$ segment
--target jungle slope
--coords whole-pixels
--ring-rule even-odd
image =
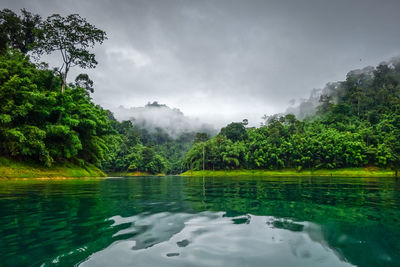
[[[99,169],[93,165],[86,163],[82,166],[68,162],[55,164],[50,167],[45,167],[40,164],[32,162],[20,162],[15,160],[11,160],[3,157],[0,160],[0,178],[53,178],[92,177],[105,177],[106,175]]]

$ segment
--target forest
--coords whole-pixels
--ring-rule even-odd
[[[44,19],[23,9],[20,15],[4,8],[0,13],[0,156],[20,161],[33,161],[49,167],[58,162],[91,163],[107,173],[120,173],[137,172],[178,174],[190,170],[265,169],[271,170],[293,168],[299,171],[305,169],[327,169],[374,166],[399,170],[400,164],[400,60],[395,59],[377,66],[348,72],[346,80],[328,84],[318,97],[318,104],[315,112],[299,120],[291,113],[268,116],[260,128],[248,127],[247,120],[230,123],[216,135],[211,131],[188,131],[173,137],[161,128],[150,131],[131,120],[118,121],[111,112],[94,103],[90,94],[94,92],[94,83],[85,72],[77,76],[73,82],[68,82],[68,74],[71,67],[94,68],[97,63],[95,55],[89,50],[107,39],[106,33],[92,25],[75,13],[65,17],[55,14]],[[47,63],[38,61],[42,54],[61,54],[63,63],[60,68],[50,69]]]

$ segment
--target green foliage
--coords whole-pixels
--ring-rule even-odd
[[[51,71],[38,69],[35,65],[30,62],[28,57],[14,50],[0,56],[0,155],[23,159],[30,159],[41,162],[49,167],[54,161],[58,162],[66,160],[80,159],[100,166],[100,162],[105,159],[108,149],[107,136],[114,134],[106,112],[100,107],[93,104],[85,89],[79,87],[73,88],[66,88],[65,94],[61,94],[57,88],[61,83],[60,78]]]
[[[299,122],[294,115],[276,116],[266,117],[267,124],[259,128],[245,129],[242,123],[232,123],[222,129],[219,135],[205,142],[205,169],[210,170],[243,169],[261,169],[276,170],[289,168],[298,170],[307,169],[329,169],[371,166],[379,166],[383,168],[391,168],[397,171],[400,167],[400,61],[394,61],[389,64],[382,64],[375,68],[367,68],[363,71],[353,71],[348,74],[346,81],[329,84],[330,94],[321,95],[317,115],[310,119]],[[190,170],[201,170],[203,160],[202,145],[195,143],[186,156],[185,163]]]
[[[114,136],[109,143],[114,144],[108,153],[108,157],[102,164],[106,171],[116,173],[139,172],[145,172],[153,174],[164,173],[181,173],[186,170],[184,163],[184,156],[192,144],[194,138],[194,134],[184,134],[177,139],[173,139],[166,133],[162,129],[158,129],[154,132],[150,132],[144,129],[140,129],[133,125],[131,121],[126,121],[118,122],[110,112],[108,115],[114,129],[118,132],[118,136]]]
[[[247,139],[247,134],[243,123],[235,122],[233,122],[226,126],[227,127],[222,128],[220,134],[225,136],[233,142],[240,141]]]
[[[22,16],[19,16],[12,11],[8,9],[0,10],[0,53],[5,53],[8,46],[16,49],[25,54],[33,48],[33,46],[37,39],[36,29],[41,22],[41,18],[39,15],[33,14],[29,12],[24,9],[21,10]]]
[[[209,140],[210,137],[209,136],[207,133],[196,133],[196,136],[194,142],[196,143],[200,142],[204,142],[208,140]]]

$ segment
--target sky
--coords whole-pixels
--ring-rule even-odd
[[[83,0],[1,0],[0,8],[9,8],[15,11],[23,8],[46,17],[55,13],[63,15],[77,13],[99,28],[107,32],[108,40],[94,49],[99,65],[91,70],[72,69],[69,78],[71,82],[78,73],[87,72],[95,83],[95,92],[92,96],[96,103],[112,110],[119,106],[138,107],[154,101],[179,109],[186,115],[219,125],[248,118],[250,125],[258,125],[262,116],[282,112],[295,100],[307,98],[313,88],[322,88],[328,82],[344,80],[348,71],[379,63],[400,55],[400,0],[278,0],[274,1],[236,0],[185,1],[181,0]],[[47,59],[54,66],[61,65],[59,55],[54,55]]]

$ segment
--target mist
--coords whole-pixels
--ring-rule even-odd
[[[171,137],[175,139],[179,137],[184,133],[195,132],[205,132],[211,135],[215,135],[216,131],[215,126],[203,122],[198,119],[185,116],[183,112],[176,108],[171,108],[164,104],[160,104],[156,101],[150,103],[149,101],[144,107],[134,107],[128,108],[121,106],[114,110],[114,116],[119,120],[128,120],[132,121],[133,125],[141,129],[145,129],[153,133],[157,131],[157,129],[161,129]]]
[[[346,76],[342,80],[334,82],[330,82],[326,84],[323,88],[315,88],[311,90],[308,98],[298,99],[300,100],[292,99],[289,103],[289,107],[283,112],[274,114],[275,116],[279,115],[294,114],[298,119],[302,120],[315,115],[321,103],[323,97],[328,97],[330,102],[333,104],[339,104],[338,101],[339,98],[344,89],[344,85],[345,81],[348,77],[357,77],[358,80],[365,85],[371,82],[374,76],[374,72],[377,68],[373,66],[367,66],[362,68],[349,71]],[[385,65],[392,69],[396,65],[400,64],[400,56],[394,57],[387,61],[382,61],[377,65]],[[266,114],[263,118],[263,124],[270,117]]]

